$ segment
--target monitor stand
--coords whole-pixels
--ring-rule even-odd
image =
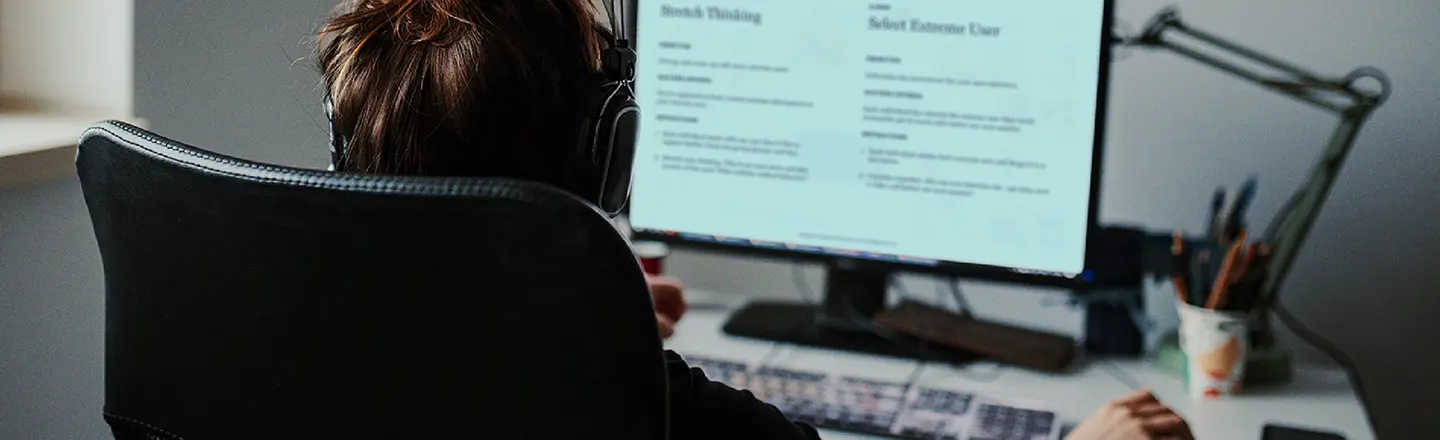
[[[979,358],[973,354],[925,343],[909,336],[892,333],[881,336],[876,331],[885,331],[873,325],[866,326],[856,322],[870,323],[874,316],[884,309],[890,273],[879,269],[866,270],[841,261],[828,265],[823,300],[820,305],[777,302],[752,302],[733,314],[722,328],[729,335],[805,346],[832,349],[908,359],[954,363],[967,363]]]

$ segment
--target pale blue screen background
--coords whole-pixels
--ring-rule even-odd
[[[1089,203],[1104,2],[1096,0],[1041,0],[992,2],[836,0],[817,2],[761,0],[640,0],[638,15],[638,96],[644,115],[638,140],[630,221],[635,228],[705,234],[1071,274],[1083,271]]]

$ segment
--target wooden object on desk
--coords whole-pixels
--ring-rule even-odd
[[[940,346],[976,354],[1001,362],[1051,372],[1065,372],[1077,355],[1077,344],[1075,340],[1066,336],[980,320],[970,315],[961,315],[913,301],[905,301],[893,308],[883,311],[873,319],[875,324]]]
[[[74,164],[75,150],[81,134],[89,127],[98,122],[108,119],[116,119],[117,115],[70,115],[31,109],[0,109],[0,189],[8,188],[73,176],[75,172]],[[126,121],[143,127],[146,121],[125,117]]]

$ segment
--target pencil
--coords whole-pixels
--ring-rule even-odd
[[[1242,230],[1230,246],[1222,263],[1214,285],[1211,290],[1206,306],[1207,309],[1216,309],[1219,304],[1224,301],[1229,292],[1228,285],[1235,262],[1240,251],[1245,245],[1245,241],[1249,232]]]
[[[1183,303],[1189,303],[1189,296],[1186,283],[1187,281],[1183,275],[1177,272],[1173,275],[1172,282],[1174,284],[1179,300]]]
[[[1213,240],[1219,238],[1220,223],[1220,214],[1224,206],[1227,195],[1224,187],[1219,187],[1216,191],[1212,199],[1212,203],[1211,207],[1209,220],[1206,227],[1206,236]]]
[[[1176,290],[1178,298],[1182,303],[1191,304],[1188,274],[1190,270],[1190,260],[1185,245],[1185,239],[1182,232],[1177,231],[1173,233],[1171,251],[1174,258],[1172,274],[1172,282]]]

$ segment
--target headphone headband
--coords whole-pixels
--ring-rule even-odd
[[[625,0],[601,0],[605,2],[606,12],[611,26],[612,48],[628,48],[629,44],[626,30],[624,26],[624,18],[623,16],[625,12],[624,5]],[[620,3],[619,14],[615,13],[612,3]]]
[[[607,81],[633,81],[635,77],[636,54],[627,37],[627,31],[624,26],[624,0],[601,0],[606,2],[606,12],[610,22],[610,45],[602,52],[601,67]],[[619,14],[617,14],[611,6],[611,2],[620,2]]]

